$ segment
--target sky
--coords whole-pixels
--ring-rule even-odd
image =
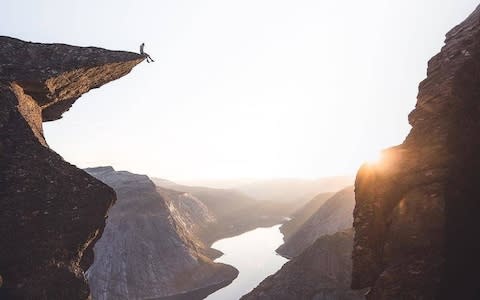
[[[111,165],[118,169],[175,180],[251,178],[315,178],[328,176],[354,174],[362,162],[371,158],[381,149],[401,143],[410,129],[406,116],[414,108],[419,83],[426,75],[427,61],[441,49],[445,33],[468,16],[478,3],[472,0],[348,0],[340,1],[302,0],[211,0],[113,0],[109,1],[91,0],[75,1],[53,0],[2,0],[0,34],[37,42],[55,42],[137,52],[141,42],[146,42],[145,51],[155,59],[155,63],[139,65],[127,76],[82,96],[60,121],[44,123],[45,135],[50,146],[68,161],[80,167]]]

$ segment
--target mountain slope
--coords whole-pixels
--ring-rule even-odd
[[[364,298],[362,292],[350,290],[351,272],[352,265],[351,256],[353,244],[353,230],[350,229],[346,231],[323,236],[316,241],[302,253],[285,264],[279,271],[263,280],[254,290],[241,298],[243,300],[291,300],[295,299],[302,300],[360,300]]]
[[[190,235],[195,237],[196,243],[202,246],[198,248],[200,252],[212,259],[217,258],[223,254],[215,249],[209,247],[205,244],[209,244],[205,237],[212,227],[216,226],[217,222],[216,218],[204,204],[200,199],[189,193],[168,189],[162,187],[156,186],[156,191],[165,199],[171,213],[176,216],[178,222]]]
[[[343,230],[352,226],[353,218],[353,210],[355,202],[354,197],[354,189],[352,185],[338,192],[330,198],[282,245],[277,250],[278,253],[287,257],[294,257],[301,253],[302,251],[314,243],[314,241],[323,235],[328,234],[332,234],[338,231]]]
[[[250,197],[239,191],[231,189],[221,189],[174,184],[163,179],[158,179],[154,178],[153,180],[159,188],[166,189],[188,194],[197,199],[208,209],[209,213],[215,220],[199,229],[198,236],[208,245],[219,239],[237,235],[256,228],[270,226],[283,222],[285,217],[293,210],[290,203],[276,203],[272,201],[258,201]]]
[[[334,177],[326,177],[313,180],[301,179],[276,179],[260,181],[256,181],[251,183],[236,187],[235,189],[240,191],[253,198],[261,201],[288,202],[295,202],[297,205],[295,209],[299,208],[320,193],[331,192],[335,192],[353,184],[354,180],[353,176],[338,176]]]
[[[323,193],[319,194],[303,206],[296,211],[291,215],[291,220],[285,223],[280,227],[280,231],[284,234],[284,241],[288,240],[294,233],[298,231],[301,227],[321,206],[330,198],[335,194],[332,192],[330,193]]]
[[[95,262],[88,271],[88,278],[94,299],[133,299],[158,298],[214,286],[218,288],[231,282],[238,273],[233,267],[214,263],[203,254],[205,250],[203,244],[194,236],[195,228],[190,222],[202,217],[204,222],[208,222],[211,218],[200,203],[187,199],[184,204],[189,206],[189,210],[198,210],[204,213],[201,217],[182,216],[178,214],[179,210],[169,198],[162,197],[154,184],[147,176],[121,171],[117,172],[110,167],[98,167],[85,170],[116,190],[118,200],[116,204],[111,208],[103,236],[95,245]]]
[[[216,218],[210,211],[206,205],[196,197],[189,193],[172,190],[156,186],[156,190],[166,201],[172,214],[176,215],[181,224],[192,236],[196,236],[202,232],[211,224],[216,222]]]

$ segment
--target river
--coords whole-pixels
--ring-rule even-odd
[[[267,228],[258,228],[234,237],[223,239],[216,242],[211,247],[221,251],[225,254],[214,261],[231,265],[239,270],[239,275],[232,283],[224,288],[219,290],[205,298],[207,300],[237,300],[257,286],[261,281],[281,268],[282,265],[288,260],[276,254],[275,249],[279,247],[283,242],[283,236],[279,229],[281,225],[277,225]]]

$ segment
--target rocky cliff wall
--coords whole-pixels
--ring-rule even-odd
[[[77,47],[60,44],[45,44],[31,43],[7,37],[0,37],[0,233],[2,245],[0,249],[0,299],[88,299],[90,292],[83,273],[93,261],[92,246],[103,231],[107,211],[116,199],[112,189],[64,160],[49,148],[43,135],[42,122],[59,119],[83,93],[127,74],[134,66],[142,61],[143,57],[137,54],[90,47]]]
[[[382,160],[375,164],[364,165],[358,173],[355,186],[356,204],[354,215],[355,238],[353,256],[353,274],[352,287],[357,288],[372,287],[367,299],[480,299],[480,287],[478,279],[480,245],[477,215],[480,210],[480,189],[478,185],[480,174],[480,144],[478,136],[480,129],[480,8],[477,8],[466,20],[448,33],[444,48],[428,62],[427,78],[420,84],[417,105],[408,118],[413,128],[403,144],[384,151]]]
[[[170,191],[168,197],[163,196],[168,192],[163,190],[161,194],[148,176],[122,171],[115,171],[112,167],[87,168],[86,171],[115,189],[118,199],[110,211],[104,234],[94,247],[95,260],[88,272],[88,278],[94,298],[99,300],[138,299],[159,299],[165,297],[172,299],[181,299],[181,294],[201,289],[207,289],[211,292],[228,284],[238,275],[238,271],[230,266],[213,262],[203,254],[209,251],[196,236],[196,225],[190,222],[194,220],[204,223],[211,217],[206,214],[196,216],[188,215],[188,212],[195,213],[206,212],[203,204],[185,196],[181,193]],[[189,299],[203,299],[204,294],[189,294]]]

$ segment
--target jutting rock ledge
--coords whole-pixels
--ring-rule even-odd
[[[477,273],[480,268],[480,228],[478,218],[480,207],[480,46],[480,6],[462,23],[449,32],[441,52],[429,61],[427,78],[420,84],[417,105],[408,118],[413,128],[403,144],[386,150],[380,163],[363,166],[358,173],[355,186],[356,206],[354,213],[355,234],[353,256],[353,288],[371,287],[366,299],[480,299],[480,286]]]
[[[92,247],[103,231],[107,211],[117,197],[112,189],[83,171],[66,162],[48,147],[43,134],[42,122],[57,120],[82,94],[129,73],[133,67],[145,58],[139,54],[88,47],[77,47],[61,44],[47,44],[31,43],[8,37],[0,37],[0,235],[2,243],[0,250],[0,298],[29,299],[86,299],[91,296],[83,273],[93,262]]]

